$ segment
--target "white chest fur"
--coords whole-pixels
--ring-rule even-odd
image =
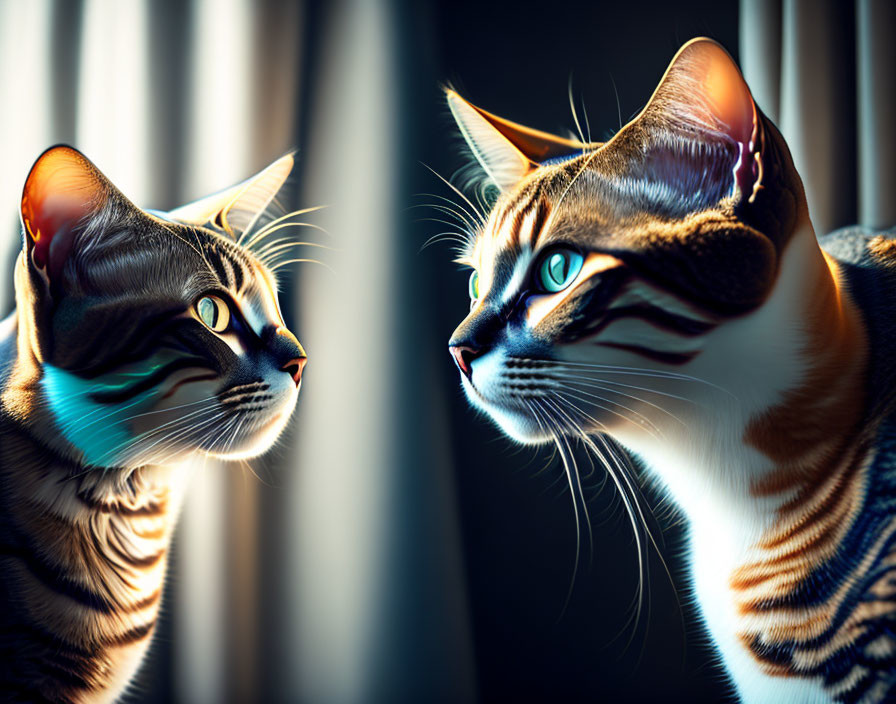
[[[826,272],[810,226],[796,234],[782,257],[781,270],[772,293],[760,308],[709,333],[703,352],[680,371],[710,383],[689,391],[693,402],[676,407],[676,419],[664,418],[662,439],[622,431],[618,438],[641,458],[690,520],[690,574],[696,602],[725,668],[742,700],[751,704],[787,702],[797,704],[832,701],[818,681],[767,675],[739,635],[743,625],[730,584],[735,571],[755,557],[753,548],[776,519],[775,511],[785,498],[759,499],[750,490],[756,480],[775,469],[770,459],[743,441],[749,422],[777,404],[806,377],[803,291],[814,290],[815,281]]]
[[[729,582],[731,574],[749,557],[749,550],[733,537],[739,532],[735,526],[703,525],[691,524],[690,553],[690,569],[694,592],[700,612],[721,656],[721,661],[730,677],[742,701],[748,704],[794,704],[827,703],[832,701],[822,688],[819,681],[769,676],[762,671],[757,661],[739,638],[739,620]]]

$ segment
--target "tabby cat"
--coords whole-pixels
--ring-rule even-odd
[[[638,515],[635,484],[616,455],[619,444],[638,458],[689,518],[689,566],[698,607],[737,693],[746,702],[896,702],[896,426],[894,414],[896,327],[889,307],[896,298],[896,240],[854,228],[816,239],[799,176],[779,130],[757,107],[733,60],[715,42],[698,38],[679,50],[645,109],[606,143],[557,137],[492,116],[448,90],[447,101],[466,141],[498,193],[494,206],[473,231],[460,261],[473,269],[470,281],[471,309],[449,342],[467,397],[509,436],[526,445],[555,441],[567,460],[577,439],[603,458]],[[578,479],[571,474],[572,490],[584,511]]]
[[[244,184],[170,213],[143,211],[132,204],[78,150],[58,145],[40,156],[27,178],[22,199],[23,247],[15,266],[16,311],[0,324],[0,651],[0,687],[4,701],[112,702],[124,691],[146,653],[159,611],[168,548],[185,482],[184,460],[200,453],[222,458],[246,458],[268,449],[283,429],[296,402],[306,355],[281,317],[270,261],[271,243],[257,247],[276,226],[260,227],[269,205],[292,169],[292,156],[284,157]]]

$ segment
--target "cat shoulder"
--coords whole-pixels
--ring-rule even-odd
[[[866,267],[883,266],[896,270],[896,227],[882,230],[856,225],[838,229],[819,238],[819,244],[826,253],[843,263]]]

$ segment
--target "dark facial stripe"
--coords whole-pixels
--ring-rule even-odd
[[[715,324],[697,320],[669,312],[664,309],[648,304],[641,304],[609,309],[594,326],[587,329],[588,334],[595,335],[607,327],[611,322],[622,319],[631,318],[643,320],[655,326],[679,335],[689,337],[694,337],[705,334],[716,328]]]
[[[216,247],[206,247],[204,253],[207,260],[214,270],[217,277],[225,289],[230,286],[230,279],[227,267]]]
[[[235,258],[230,259],[232,266],[234,278],[234,286],[237,291],[241,290],[245,281],[244,264]]]
[[[531,209],[534,209],[535,215],[532,223],[531,238],[534,250],[537,245],[539,239],[543,233],[544,228],[551,211],[549,204],[544,199],[539,199],[533,204]],[[517,232],[517,239],[519,239],[521,233]],[[528,215],[528,209],[525,214]]]
[[[208,374],[203,374],[194,376],[181,380],[176,383],[162,396],[160,400],[166,399],[172,396],[183,386],[187,384],[202,381],[207,381],[214,380],[218,378],[217,374],[212,373]]]
[[[621,291],[624,285],[631,278],[631,272],[623,266],[603,271],[590,277],[587,282],[583,282],[573,294],[577,297],[575,309],[564,323],[559,336],[560,341],[566,343],[574,342],[591,335],[595,326],[599,324],[608,307]]]
[[[208,367],[208,360],[198,357],[184,357],[171,362],[144,378],[125,388],[106,391],[100,391],[90,394],[90,398],[99,403],[117,403],[129,400],[141,393],[154,388],[175,372],[184,369],[196,367]]]
[[[688,363],[697,356],[698,352],[684,353],[665,352],[646,348],[636,345],[606,342],[598,342],[594,344],[606,347],[618,349],[634,353],[651,360],[670,365],[682,365]]]
[[[65,346],[58,346],[53,355],[53,364],[65,369],[76,370],[81,377],[91,378],[113,371],[124,364],[144,359],[157,349],[159,340],[163,339],[171,325],[176,325],[179,319],[174,317],[184,312],[183,304],[167,304],[141,306],[139,313],[135,313],[133,301],[123,298],[110,300],[102,306],[74,306],[65,314],[79,321],[76,335],[65,334]]]

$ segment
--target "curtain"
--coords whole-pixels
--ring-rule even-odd
[[[859,0],[854,3],[831,0],[742,0],[740,51],[743,71],[761,108],[778,124],[792,151],[796,166],[805,183],[811,216],[818,235],[855,223],[880,228],[896,226],[896,92],[896,44],[891,40],[896,23],[896,5],[888,0]]]
[[[136,204],[167,209],[240,181],[294,147],[300,163],[281,199],[287,207],[329,206],[316,223],[329,234],[304,237],[322,243],[325,267],[297,267],[281,297],[284,313],[310,355],[297,411],[288,436],[265,458],[248,467],[207,461],[197,466],[177,533],[159,630],[135,687],[135,701],[209,702],[296,701],[331,702],[419,701],[437,694],[455,701],[474,697],[470,641],[445,424],[431,366],[415,357],[415,345],[443,345],[415,329],[427,305],[418,290],[425,275],[410,272],[418,245],[407,243],[402,186],[414,147],[401,132],[409,71],[399,71],[399,57],[415,36],[399,32],[399,10],[393,3],[356,0],[334,3],[233,0],[0,0],[0,82],[5,108],[0,113],[0,215],[4,271],[9,272],[18,247],[17,212],[22,185],[33,160],[51,143],[70,142],[93,160]],[[0,298],[3,313],[12,309],[11,276],[3,274]]]
[[[475,699],[488,679],[494,692],[506,691],[520,674],[500,658],[518,651],[493,639],[506,631],[487,620],[519,618],[544,606],[543,587],[566,590],[566,554],[557,557],[558,571],[520,585],[499,581],[526,550],[509,544],[507,560],[487,571],[494,544],[478,552],[478,581],[468,580],[464,565],[484,529],[493,538],[530,522],[539,503],[512,501],[492,461],[516,467],[521,456],[483,447],[489,434],[448,386],[444,345],[457,311],[442,301],[463,294],[442,256],[418,256],[422,229],[414,226],[411,192],[433,189],[417,159],[453,148],[446,117],[438,114],[437,82],[451,76],[468,48],[479,66],[522,61],[513,51],[529,20],[524,12],[499,13],[505,47],[452,45],[452,59],[439,67],[435,36],[447,44],[461,35],[471,8],[393,0],[288,1],[260,0],[0,0],[0,229],[0,312],[12,310],[11,264],[19,245],[17,212],[23,181],[32,162],[46,146],[64,141],[81,149],[137,204],[168,209],[241,180],[291,148],[298,148],[298,167],[282,198],[289,208],[325,205],[306,238],[327,246],[317,257],[328,266],[299,265],[280,296],[285,314],[310,356],[294,421],[282,443],[249,467],[208,462],[197,468],[177,534],[159,631],[135,688],[134,700],[150,702],[386,702]],[[855,222],[877,227],[896,225],[896,42],[896,5],[886,1],[741,0],[740,62],[759,104],[784,131],[805,184],[817,233]],[[575,652],[575,629],[566,620],[555,658],[588,660],[576,671],[597,671],[601,652]],[[564,92],[569,60],[563,52],[538,54],[546,92],[557,83]],[[652,26],[658,68],[690,35]],[[487,78],[495,96],[502,81],[528,106],[527,78],[504,69]],[[466,507],[457,507],[453,473],[466,475]],[[523,594],[497,615],[482,613],[505,598],[503,589]],[[599,616],[600,599],[588,594],[576,615]],[[643,94],[619,81],[625,104],[643,100]],[[462,553],[458,532],[462,508],[470,531]],[[626,39],[616,53],[635,56],[638,41]],[[606,42],[629,33],[604,22]],[[562,533],[553,518],[567,510],[559,503],[544,530]],[[513,491],[528,497],[539,490],[523,480]],[[591,57],[586,65],[597,75],[608,61]],[[653,85],[655,67],[646,60],[643,79]],[[474,624],[467,591],[482,609]],[[547,128],[558,115],[552,106],[542,114]],[[616,100],[607,92],[607,109],[616,120]],[[434,282],[459,287],[443,297]],[[603,691],[601,684],[589,680],[580,690]],[[511,20],[524,24],[516,33],[505,30]]]

